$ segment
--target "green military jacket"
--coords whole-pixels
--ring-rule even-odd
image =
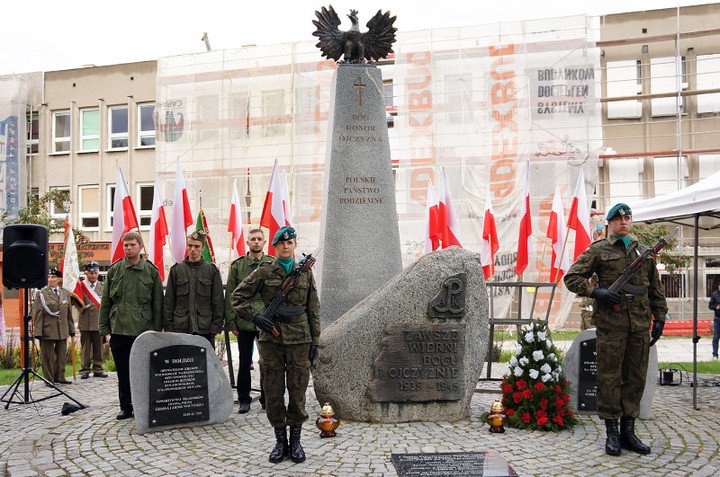
[[[598,329],[621,331],[630,331],[649,330],[652,318],[664,322],[668,310],[666,301],[654,258],[648,258],[632,277],[629,283],[633,285],[642,285],[647,287],[647,293],[633,296],[631,302],[622,291],[621,311],[616,311],[613,306],[597,300],[593,309],[593,321]],[[608,288],[635,259],[648,248],[632,238],[626,251],[623,241],[613,236],[594,241],[576,260],[565,275],[564,279],[566,287],[580,296],[590,296],[597,286],[590,285],[589,278],[596,272],[599,279],[599,287]]]
[[[287,322],[276,320],[276,328],[279,333],[279,337],[274,337],[271,333],[260,331],[259,341],[271,342],[285,344],[302,344],[311,343],[319,346],[320,328],[320,304],[314,279],[311,269],[300,274],[295,286],[282,302],[282,306],[289,308],[300,306],[304,308],[304,313],[290,318]],[[256,271],[243,280],[232,293],[232,305],[238,317],[251,323],[256,313],[251,304],[251,299],[258,294],[266,307],[270,304],[276,292],[287,276],[284,268],[274,258],[271,262],[261,264]],[[297,263],[293,266],[298,267]]]
[[[221,333],[223,329],[224,321],[223,296],[222,283],[219,271],[216,266],[202,259],[197,262],[190,262],[187,258],[182,262],[176,263],[171,267],[168,278],[164,300],[164,317],[163,326],[165,331],[202,334]]]
[[[83,288],[83,297],[84,305],[80,313],[78,321],[78,327],[80,331],[98,331],[99,327],[99,323],[98,319],[99,313],[99,309],[93,302],[87,292]],[[103,285],[99,280],[95,282],[94,292],[98,297],[102,296]],[[89,281],[86,286],[90,286]]]
[[[162,327],[163,296],[162,283],[157,268],[142,257],[138,265],[132,265],[125,259],[118,260],[110,267],[105,281],[99,314],[99,330],[101,334],[114,334],[132,336],[137,336],[148,330],[161,331]]]
[[[58,287],[59,295],[53,291],[48,287],[46,287],[36,293],[32,309],[33,321],[33,336],[39,336],[47,340],[66,340],[70,335],[75,333],[75,325],[71,311],[70,294],[65,290]],[[41,294],[46,306],[50,313],[48,313],[42,305]],[[57,316],[53,316],[56,312]]]
[[[253,323],[238,318],[232,306],[232,293],[240,282],[258,268],[261,263],[268,263],[274,260],[272,256],[263,254],[260,259],[254,259],[249,252],[244,256],[240,257],[232,262],[228,274],[225,296],[225,314],[228,331],[259,331]],[[256,296],[251,299],[252,306],[256,313],[261,313],[266,308],[261,297]]]

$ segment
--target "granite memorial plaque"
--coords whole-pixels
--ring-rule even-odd
[[[375,361],[374,370],[374,378],[370,385],[370,395],[372,400],[378,402],[415,402],[438,401],[456,401],[463,398],[465,391],[464,357],[465,353],[465,323],[441,323],[439,324],[410,324],[389,330],[382,344],[381,350]]]
[[[208,347],[200,347],[188,345],[177,345],[155,350],[150,353],[149,386],[150,397],[149,418],[150,427],[209,420],[209,412],[207,362]]]
[[[578,395],[578,410],[589,411],[593,411],[597,410],[597,388],[596,384],[597,372],[596,339],[590,339],[582,342],[580,346],[580,355],[577,391]]]
[[[518,475],[503,457],[496,451],[487,451],[483,452],[445,453],[403,454],[391,454],[391,458],[398,474],[401,477],[455,477],[459,476],[468,477],[513,477]]]

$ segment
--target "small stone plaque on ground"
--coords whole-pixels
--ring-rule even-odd
[[[155,350],[150,353],[150,371],[149,388],[150,396],[149,425],[152,427],[198,421],[205,421],[209,419],[208,379],[207,370],[207,347],[201,347],[189,345],[176,345]]]
[[[440,324],[410,324],[390,330],[383,341],[382,349],[374,364],[374,377],[370,387],[371,398],[377,402],[405,402],[456,401],[463,398],[465,391],[464,387],[465,323],[442,323]]]
[[[512,477],[518,475],[504,458],[496,451],[486,451],[484,452],[428,453],[414,454],[390,454],[399,477],[455,477],[459,476],[470,477]]]
[[[578,381],[578,406],[579,410],[588,411],[595,411],[597,408],[597,385],[596,387],[597,373],[596,339],[591,339],[582,342],[580,346],[580,355]]]

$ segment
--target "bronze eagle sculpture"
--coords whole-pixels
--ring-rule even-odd
[[[398,29],[392,26],[397,16],[391,16],[389,11],[382,13],[380,9],[367,24],[368,31],[361,34],[356,10],[352,9],[348,16],[352,23],[351,29],[347,31],[338,30],[341,21],[331,4],[328,9],[323,6],[321,11],[316,11],[317,20],[312,20],[317,30],[312,34],[320,39],[316,46],[321,50],[322,56],[338,61],[344,54],[344,62],[357,63],[373,62],[383,58],[393,52],[392,45],[396,40],[395,33]]]

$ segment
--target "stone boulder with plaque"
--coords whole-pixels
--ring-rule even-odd
[[[139,336],[133,345],[130,357],[130,377],[132,398],[137,432],[141,434],[173,428],[219,423],[228,419],[232,411],[233,401],[232,389],[218,357],[208,340],[200,336],[178,333],[164,333],[148,331]]]
[[[364,299],[322,332],[318,357],[313,368],[314,389],[319,402],[329,402],[341,419],[386,423],[417,421],[452,421],[470,416],[470,403],[486,357],[488,336],[488,299],[479,256],[458,247],[451,247],[426,255]]]
[[[596,345],[596,329],[592,328],[581,332],[574,340],[564,358],[564,369],[567,380],[571,384],[570,403],[576,411],[593,412],[597,411],[597,391],[596,384],[597,368]],[[657,381],[658,358],[657,350],[654,345],[650,350],[648,366],[644,391],[640,404],[640,419],[650,419],[654,417],[651,410],[652,401]]]

